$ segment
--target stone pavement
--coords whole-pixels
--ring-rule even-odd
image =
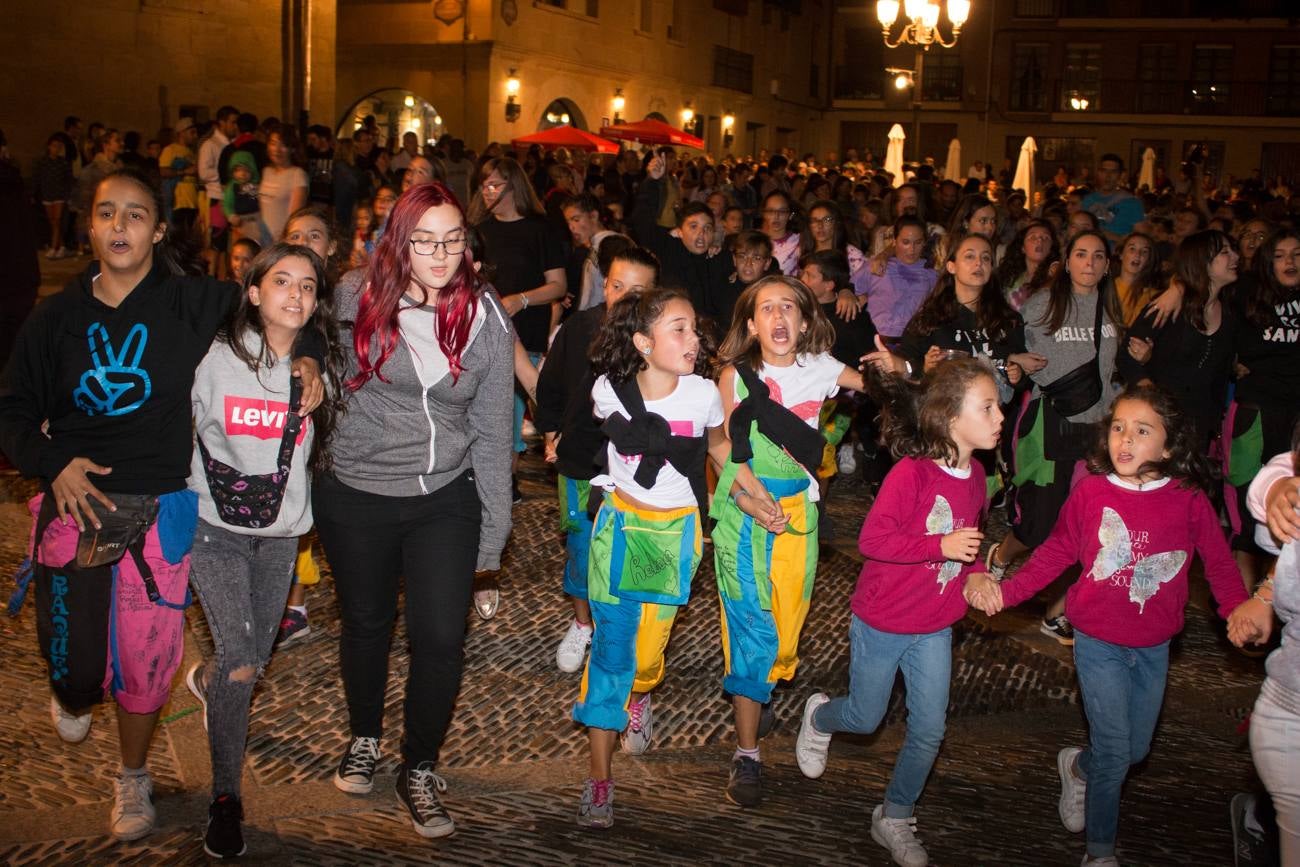
[[[437,843],[416,837],[392,792],[406,661],[402,633],[394,639],[383,762],[373,795],[356,798],[337,791],[329,781],[346,739],[346,717],[337,665],[338,621],[328,575],[309,594],[313,635],[275,656],[255,696],[245,780],[249,862],[302,864],[771,863],[885,865],[889,856],[869,838],[869,812],[879,802],[904,731],[900,684],[887,722],[874,737],[837,736],[826,775],[816,782],[802,778],[792,757],[802,700],[813,690],[847,690],[849,600],[859,567],[854,538],[870,498],[860,482],[837,482],[828,505],[841,537],[823,552],[797,680],[777,691],[778,729],[763,742],[767,799],[759,809],[743,812],[722,797],[730,754],[729,705],[720,692],[721,656],[712,564],[707,553],[668,650],[668,677],[655,694],[657,743],[649,755],[614,757],[618,789],[616,826],[604,832],[579,829],[573,819],[586,767],[583,733],[568,717],[579,679],[555,670],[553,652],[569,616],[559,583],[563,551],[555,523],[554,489],[547,471],[531,453],[520,470],[526,500],[515,509],[516,531],[505,563],[500,614],[489,623],[470,615],[464,684],[441,766],[450,786],[444,800],[458,823],[457,834]],[[1036,631],[1045,596],[991,622],[974,614],[955,627],[953,680],[947,739],[918,810],[920,835],[936,865],[1075,865],[1083,855],[1083,836],[1066,833],[1057,819],[1055,755],[1060,746],[1083,743],[1085,733],[1069,652]],[[200,863],[211,767],[198,708],[178,675],[150,756],[161,827],[145,841],[120,845],[104,833],[117,757],[113,715],[102,706],[86,743],[64,745],[52,729],[30,602],[17,619],[0,618],[0,684],[8,709],[0,723],[0,864]],[[1227,804],[1233,793],[1256,785],[1239,726],[1257,694],[1263,663],[1233,652],[1208,612],[1204,582],[1197,579],[1185,633],[1175,644],[1166,705],[1151,757],[1133,774],[1124,792],[1120,853],[1126,865],[1228,865],[1232,863]],[[0,478],[0,571],[8,575],[23,557],[30,522],[22,502],[32,487],[11,477]],[[211,647],[200,610],[188,611],[186,666]]]

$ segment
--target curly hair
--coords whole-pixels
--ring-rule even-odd
[[[1166,433],[1165,449],[1170,455],[1166,459],[1145,464],[1138,469],[1139,475],[1154,472],[1160,476],[1174,478],[1185,488],[1196,488],[1213,497],[1219,489],[1221,478],[1216,466],[1209,460],[1199,439],[1196,427],[1184,413],[1173,396],[1169,392],[1154,384],[1129,385],[1114,401],[1106,417],[1098,430],[1098,436],[1087,462],[1088,471],[1097,474],[1108,474],[1115,471],[1109,452],[1109,435],[1116,409],[1122,401],[1139,401],[1148,405],[1160,418]]]
[[[779,274],[761,277],[742,292],[735,305],[731,326],[720,349],[721,363],[731,366],[743,360],[756,370],[763,364],[762,348],[756,335],[749,332],[749,324],[756,314],[758,293],[771,286],[782,286],[793,290],[801,317],[808,326],[798,338],[796,345],[796,354],[815,354],[829,351],[835,340],[834,327],[826,317],[811,290],[801,280]]]
[[[941,460],[951,465],[959,458],[959,449],[951,435],[951,424],[961,413],[966,395],[975,381],[985,378],[997,385],[993,369],[982,359],[960,358],[942,362],[925,374],[918,384],[892,372],[886,373],[871,365],[867,367],[866,391],[880,409],[880,435],[896,459],[907,457]]]
[[[906,330],[927,337],[943,324],[953,322],[961,305],[957,300],[955,276],[944,267],[936,284],[908,323]],[[1019,318],[1006,299],[997,276],[993,272],[981,291],[975,312],[977,320],[992,341],[1004,341],[1015,331]],[[968,234],[953,241],[944,265],[955,262],[960,251],[967,242],[982,243],[993,251],[992,244],[982,235]]]
[[[604,375],[615,385],[623,384],[648,367],[645,357],[636,349],[633,339],[634,334],[650,336],[652,328],[662,315],[669,302],[679,299],[691,305],[689,295],[682,289],[659,287],[626,296],[608,310],[603,323],[590,348],[589,357],[594,375]],[[707,378],[711,377],[715,350],[707,329],[701,329],[697,319],[695,332],[700,341],[693,373]]]

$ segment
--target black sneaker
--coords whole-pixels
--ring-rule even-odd
[[[760,762],[741,755],[733,760],[726,795],[728,800],[741,807],[757,807],[762,801],[762,767]]]
[[[759,723],[757,733],[757,737],[761,739],[764,738],[772,732],[776,725],[776,717],[772,702],[770,701],[761,705]]]
[[[373,790],[373,776],[379,756],[379,740],[373,737],[353,737],[346,752],[340,762],[334,778],[334,785],[342,791],[355,794],[366,794]]]
[[[416,832],[427,838],[438,838],[447,836],[455,832],[455,824],[439,800],[438,793],[446,791],[447,785],[444,779],[435,773],[431,762],[425,762],[413,768],[403,764],[397,776],[396,791],[399,802],[407,809]]]
[[[247,848],[242,836],[241,823],[243,816],[242,804],[237,796],[224,794],[217,797],[210,805],[208,822],[204,840],[205,853],[215,858],[231,858],[241,856],[246,852]]]
[[[1066,616],[1062,614],[1054,618],[1045,618],[1040,624],[1040,632],[1055,639],[1062,645],[1069,646],[1074,645],[1074,630]]]
[[[517,505],[523,501],[523,496],[520,490],[517,479],[516,477],[512,476],[511,486],[512,500],[512,505]]]

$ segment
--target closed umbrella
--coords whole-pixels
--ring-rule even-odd
[[[901,125],[896,123],[892,127],[888,134],[888,143],[884,167],[886,172],[891,174],[894,186],[901,186],[904,182],[903,170],[904,160],[904,144],[906,135]]]
[[[947,160],[944,172],[944,178],[961,183],[961,145],[959,139],[955,138],[950,141],[948,151]]]
[[[1037,149],[1035,141],[1032,137],[1027,137],[1022,144],[1012,187],[1023,191],[1026,195],[1028,201],[1032,201],[1032,197],[1036,187],[1036,177],[1034,159]]]
[[[1148,146],[1145,150],[1142,156],[1142,164],[1138,179],[1138,189],[1144,187],[1149,191],[1153,191],[1155,186],[1155,174],[1156,152]]]

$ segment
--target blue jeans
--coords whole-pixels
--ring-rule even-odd
[[[845,731],[863,734],[874,732],[886,713],[896,676],[901,668],[906,689],[907,723],[905,739],[896,760],[893,774],[885,793],[884,815],[889,818],[910,818],[944,738],[951,673],[951,628],[928,634],[893,634],[874,629],[854,615],[850,627],[851,650],[850,693],[822,705],[813,716],[814,726],[824,734]]]
[[[1104,857],[1114,854],[1120,808],[1121,788],[1130,766],[1146,758],[1162,706],[1168,668],[1169,643],[1139,648],[1121,646],[1088,636],[1076,628],[1074,650],[1075,664],[1089,729],[1089,745],[1078,758],[1078,766],[1087,780],[1085,807],[1087,851],[1090,857]]]
[[[515,387],[513,401],[513,450],[517,453],[527,452],[527,445],[522,435],[522,427],[527,407],[526,401],[521,387]],[[528,352],[528,359],[535,368],[544,357],[542,353]]]

